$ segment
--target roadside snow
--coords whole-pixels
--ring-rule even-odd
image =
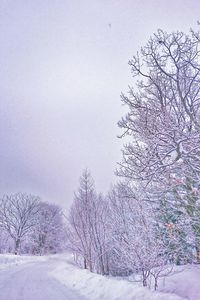
[[[88,272],[90,271],[80,269],[74,265],[69,257],[67,259],[65,256],[65,261],[62,260],[58,261],[58,265],[56,269],[49,274],[58,280],[69,288],[76,290],[82,295],[89,299],[94,300],[134,300],[185,300],[186,298],[175,295],[171,293],[155,292],[149,290],[149,289],[141,287],[138,283],[132,283],[125,280],[120,280],[92,273]]]
[[[32,262],[40,261],[44,261],[48,258],[44,257],[30,256],[22,256],[10,254],[0,254],[0,270],[4,270],[5,269],[10,268],[15,265],[19,265]]]
[[[186,299],[193,300],[200,300],[200,265],[188,265],[184,266],[178,266],[174,268],[175,273],[167,278],[163,281],[161,281],[159,290],[162,291],[166,292],[170,292],[186,298]]]
[[[69,289],[73,290],[82,296],[90,300],[150,300],[200,300],[200,286],[199,282],[200,276],[200,265],[195,265],[183,266],[175,268],[175,274],[159,281],[159,291],[155,292],[143,287],[139,283],[131,282],[125,279],[120,279],[98,275],[85,270],[80,269],[73,264],[72,257],[68,254],[51,255],[43,257],[31,256],[19,256],[8,254],[0,254],[0,270],[9,269],[13,269],[11,267],[25,264],[46,261],[48,266],[54,262],[55,268],[48,274],[63,284]],[[40,264],[36,264],[36,266],[40,266]]]

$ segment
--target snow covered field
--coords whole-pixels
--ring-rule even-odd
[[[58,298],[56,299],[60,300],[61,295],[68,295],[69,299],[108,300],[189,300],[200,300],[200,286],[199,282],[200,274],[200,266],[195,265],[184,267],[177,267],[178,270],[182,270],[182,272],[178,272],[168,277],[163,281],[161,278],[159,291],[155,292],[141,286],[140,283],[130,282],[126,279],[112,278],[91,273],[89,271],[80,269],[74,265],[71,256],[68,254],[45,256],[47,257],[23,256],[18,256],[6,254],[0,254],[0,285],[8,290],[1,289],[0,299],[4,300],[4,295],[6,295],[5,299],[12,299],[16,300],[21,299],[30,300],[35,299],[34,294],[42,300]],[[43,288],[46,292],[41,294],[41,282],[43,282]],[[20,298],[22,293],[24,293],[24,297]],[[5,278],[7,284],[4,285]],[[26,294],[29,293],[28,299]],[[27,282],[27,289],[25,286]]]

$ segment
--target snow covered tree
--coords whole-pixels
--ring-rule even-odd
[[[109,233],[110,235],[109,224],[110,226],[109,219],[110,213],[109,209],[108,202],[102,195],[98,195],[91,199],[90,208],[90,235],[92,242],[92,249],[94,266],[97,272],[104,275],[109,273],[109,254],[111,246],[110,243],[110,238]]]
[[[4,229],[10,236],[14,242],[14,254],[19,254],[20,246],[23,240],[30,232],[30,231],[35,225],[37,221],[37,216],[39,209],[39,198],[35,196],[22,193],[15,194],[7,195],[1,199],[0,204],[0,227]]]
[[[187,208],[188,210],[189,201],[188,197],[189,193],[188,187],[184,192],[184,184],[179,181],[175,180],[175,184],[174,189],[172,184],[168,191],[164,194],[160,198],[158,209],[158,222],[161,229],[165,234],[166,242],[171,241],[171,247],[175,250],[173,260],[178,264],[191,262],[194,258],[196,239],[198,237],[198,233],[195,230],[195,225],[198,225],[199,221],[198,214],[198,206],[194,207],[197,214],[195,219],[192,215],[188,213]],[[167,230],[167,236],[166,233],[166,228]]]
[[[2,228],[0,228],[0,253],[3,253],[10,252],[13,247],[13,242],[6,230],[5,230]]]
[[[161,201],[171,201],[173,195],[174,203],[179,199],[179,205],[186,219],[185,222],[190,222],[195,238],[195,246],[198,258],[200,251],[200,228],[199,217],[200,207],[199,203],[200,175],[200,56],[200,34],[192,31],[187,35],[181,32],[173,32],[169,34],[159,29],[141,50],[129,63],[133,75],[136,79],[135,89],[131,87],[128,96],[122,95],[122,102],[128,106],[129,112],[118,124],[123,130],[122,137],[127,136],[128,142],[123,151],[123,159],[117,174],[137,183],[155,194],[151,198]]]
[[[64,231],[64,225],[62,215],[62,211],[60,207],[56,205],[45,202],[39,202],[39,210],[37,216],[37,221],[31,233],[30,239],[32,240],[32,245],[34,253],[38,253],[41,255],[48,253],[55,253],[61,250],[63,245]]]
[[[115,187],[110,195],[112,216],[112,222],[113,226],[112,235],[114,250],[122,260],[114,263],[119,265],[122,269],[126,266],[127,270],[140,274],[143,286],[147,286],[151,276],[153,276],[155,283],[155,290],[158,285],[158,278],[165,275],[170,271],[168,265],[172,251],[169,240],[167,245],[164,235],[161,235],[159,229],[156,225],[155,219],[156,221],[155,213],[150,204],[146,200],[141,190],[134,189],[134,191],[126,184],[121,183]],[[123,264],[120,266],[119,263]]]
[[[69,216],[68,236],[69,244],[69,248],[77,255],[82,256],[84,263],[84,268],[87,268],[91,271],[95,271],[103,275],[109,273],[108,258],[109,243],[108,234],[108,221],[109,211],[108,202],[104,199],[102,195],[99,195],[95,192],[93,180],[88,170],[85,170],[80,179],[80,185],[71,208]]]
[[[74,197],[74,201],[71,207],[69,217],[69,223],[68,232],[69,246],[74,253],[83,257],[84,264],[84,268],[88,268],[91,272],[93,269],[92,248],[91,229],[90,223],[91,215],[91,209],[90,204],[93,199],[96,195],[94,188],[94,183],[89,171],[85,169],[79,181],[79,188],[77,192]]]

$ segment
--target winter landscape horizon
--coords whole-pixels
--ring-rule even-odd
[[[80,1],[60,0],[28,1],[0,0],[0,64],[1,68],[0,133],[1,144],[0,153],[0,300],[200,300],[200,71],[200,2],[193,0],[148,0],[90,0]]]

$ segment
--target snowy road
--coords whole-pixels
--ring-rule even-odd
[[[57,263],[55,259],[51,259],[45,262],[39,262],[31,263],[19,266],[13,266],[12,269],[0,271],[0,300],[87,300],[82,296],[80,296],[76,293],[49,276],[48,273],[56,267]]]

